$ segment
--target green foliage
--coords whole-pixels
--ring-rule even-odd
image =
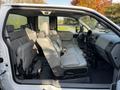
[[[19,27],[22,25],[26,25],[27,23],[27,18],[23,16],[11,14],[11,16],[10,14],[7,21],[7,25],[14,25],[15,29],[21,28]]]
[[[74,19],[69,17],[65,17],[67,18],[64,18],[64,24],[72,25],[77,24],[77,21]]]
[[[98,22],[97,20],[89,16],[84,16],[80,18],[82,22],[83,22],[87,25],[92,29],[94,29]]]
[[[68,31],[75,30],[75,29],[76,25],[75,27],[76,23],[76,20],[72,18],[68,17],[58,17],[57,22],[58,22],[57,29],[59,31]]]
[[[76,27],[75,29],[75,26],[71,25],[59,25],[58,27],[58,31],[75,31]]]
[[[116,23],[120,23],[120,3],[116,3],[118,4],[112,4],[112,6],[110,6],[110,7],[106,9],[105,15],[114,22]]]

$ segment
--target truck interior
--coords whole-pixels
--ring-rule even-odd
[[[113,32],[111,27],[104,22],[98,17],[91,13],[84,11],[74,12],[73,10],[61,9],[42,8],[36,9],[20,9],[19,8],[10,10],[6,21],[4,33],[5,40],[8,46],[11,57],[13,75],[19,80],[56,80],[60,82],[66,83],[97,84],[110,84],[116,82],[119,78],[118,73],[118,69],[120,65],[120,57],[119,53],[120,49],[120,38]]]

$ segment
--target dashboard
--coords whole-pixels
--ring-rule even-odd
[[[87,32],[86,34],[85,32],[79,35],[82,35],[78,37],[82,40],[79,41],[85,41],[80,38],[84,36],[84,38],[86,37],[91,39],[88,39],[88,42],[90,42],[86,44],[90,44],[93,46],[94,44],[95,50],[104,60],[105,60],[116,68],[119,68],[120,66],[120,37],[119,37],[115,34],[111,32],[105,33],[106,32],[102,32],[98,33],[100,32],[94,33],[92,31],[91,35],[87,36]],[[80,43],[82,47],[82,45],[84,44]],[[86,42],[84,43],[85,45],[86,43]],[[89,46],[88,48],[90,48]]]
[[[111,33],[97,34],[99,33],[93,35],[95,47],[97,51],[104,59],[115,67],[118,68],[120,67],[120,52],[119,54],[120,48],[120,36],[119,38],[116,34],[112,33]]]

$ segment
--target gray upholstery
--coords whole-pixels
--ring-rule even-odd
[[[17,65],[17,67],[20,65],[21,59],[23,64],[22,66],[24,70],[28,70],[28,68],[32,63],[33,58],[37,55],[37,49],[35,47],[34,41],[35,42],[37,38],[36,36],[36,32],[33,31],[27,28],[24,30],[22,30],[22,29],[18,31],[14,31],[13,29],[13,32],[9,32],[10,39],[12,48],[14,52],[15,56],[17,59],[14,63],[18,64]],[[35,67],[32,72],[34,73],[39,70],[40,71],[41,64],[39,60],[38,63],[36,63]]]
[[[28,42],[28,39],[25,34],[25,31],[16,31],[12,30],[12,32],[9,32],[10,39],[12,48],[15,53],[17,52],[18,47],[27,42]],[[14,29],[14,28],[13,27],[13,29]]]
[[[17,52],[17,61],[18,67],[21,61],[19,60],[22,60],[22,65],[24,66],[22,66],[24,70],[24,71],[28,70],[28,69],[32,62],[34,56],[32,55],[34,55],[32,51],[32,49],[34,44],[31,40],[31,42],[28,42],[18,47]]]
[[[42,72],[41,71],[42,64],[40,59],[38,57],[38,60],[34,66],[34,67],[31,73],[34,74]]]
[[[6,25],[6,29],[8,32],[9,33],[10,33],[14,31],[14,26],[12,25]]]
[[[58,32],[60,36],[61,40],[65,40],[66,41],[74,39],[73,38],[73,33],[69,31],[62,31]]]
[[[45,38],[38,38],[37,41],[39,45],[40,45],[47,60],[49,64],[52,69],[52,70],[56,76],[60,76],[62,72],[62,71],[60,67],[60,57],[56,51],[54,47],[52,42],[51,41],[48,37],[43,37]]]
[[[25,30],[18,31],[16,32],[10,33],[11,39],[11,41],[13,48],[17,55],[17,65],[19,65],[22,59],[23,65],[24,66],[22,66],[24,70],[27,70],[31,64],[34,56],[35,55],[37,54],[37,49],[34,43],[37,41],[37,42],[41,47],[46,58],[52,70],[56,76],[61,76],[66,69],[82,68],[87,66],[87,62],[86,61],[82,54],[82,52],[77,45],[77,44],[74,43],[74,41],[71,41],[66,45],[67,49],[63,56],[60,55],[62,50],[63,50],[63,44],[61,40],[59,35],[58,35],[56,31],[50,31],[41,32],[38,34],[34,31],[28,28],[25,28]],[[35,66],[37,68],[39,65],[39,64]],[[45,33],[47,32],[47,34]],[[49,35],[48,33],[49,32]]]
[[[48,37],[44,38],[41,38],[37,39],[38,44],[41,46],[47,59],[49,59],[53,61],[48,61],[50,64],[51,66],[52,64],[52,68],[60,65],[60,58],[57,53],[54,47],[53,48],[53,43],[51,41]],[[57,59],[58,62],[56,62]]]
[[[45,32],[41,31],[38,33],[37,34],[37,38],[42,38],[46,37],[46,36]]]
[[[87,63],[83,55],[83,54],[82,50],[79,49],[81,48],[79,48],[75,39],[72,38],[72,35],[71,36],[72,39],[66,40],[65,38],[66,42],[65,40],[63,44],[62,42],[59,35],[58,36],[57,31],[53,30],[51,30],[50,33],[50,38],[52,41],[54,45],[54,46],[56,49],[58,53],[59,54],[63,47],[66,48],[66,51],[62,57],[61,55],[61,67],[65,69],[81,68],[88,66],[87,65]]]
[[[69,48],[68,46],[67,49],[63,56],[60,55],[61,52],[63,48],[62,47],[62,41],[61,41],[59,36],[56,31],[52,31],[54,30],[50,31],[50,34],[48,38],[48,35],[41,35],[46,37],[38,38],[37,41],[39,45],[40,45],[43,50],[43,52],[49,64],[52,69],[52,70],[56,76],[58,76],[62,75],[65,70],[68,69],[66,70],[71,69],[81,68],[85,68],[87,67],[87,63],[83,55],[83,53],[75,43],[74,40],[72,42],[70,46],[68,44]],[[60,72],[61,70],[61,74]]]
[[[55,30],[51,30],[49,36],[49,37],[51,40],[56,50],[60,57],[61,52],[63,48],[62,46],[62,42],[60,38],[60,37]]]
[[[79,49],[76,45],[75,47],[69,48],[63,56],[61,56],[61,62],[62,68],[67,69],[80,68],[85,68],[87,65],[87,63],[83,55],[83,52],[79,50]]]
[[[25,28],[26,33],[28,38],[30,39],[28,40],[33,40],[35,42],[37,38],[36,32],[28,28]]]

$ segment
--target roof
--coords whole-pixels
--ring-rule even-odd
[[[87,11],[102,17],[104,19],[105,19],[111,23],[115,26],[120,29],[120,27],[118,26],[110,20],[103,15],[92,9],[86,7],[76,6],[67,6],[59,5],[55,5],[41,4],[35,4],[21,3],[13,3],[9,4],[5,4],[1,5],[4,6],[17,7],[29,7],[33,8],[31,7],[36,8],[41,8],[39,7],[44,8],[55,8],[53,9],[57,8],[62,9],[77,10],[82,10]]]
[[[61,8],[74,9],[81,9],[89,11],[96,12],[95,10],[85,7],[79,6],[71,6],[59,5],[55,5],[41,4],[32,4],[28,3],[30,4],[26,3],[13,3],[11,4],[3,4],[3,6],[7,6],[18,7],[46,7],[57,8]]]

